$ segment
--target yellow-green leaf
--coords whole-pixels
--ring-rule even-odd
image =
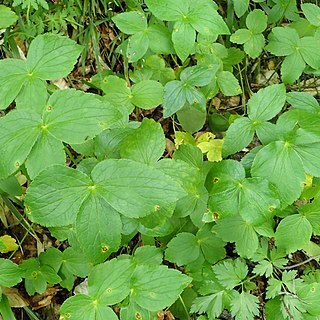
[[[14,251],[18,249],[18,246],[15,239],[8,235],[5,235],[0,237],[0,252],[2,253],[6,253],[12,251]]]

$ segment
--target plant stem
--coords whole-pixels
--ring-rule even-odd
[[[2,317],[3,320],[16,320],[16,319],[9,304],[8,298],[3,294],[2,294],[0,302],[0,313]]]
[[[179,295],[179,299],[182,305],[185,312],[187,318],[186,319],[186,320],[190,320],[189,312],[188,311],[183,299],[182,299],[181,295]]]
[[[306,260],[299,263],[281,268],[283,270],[288,270],[293,269],[300,266],[305,264],[313,260],[320,258],[320,254],[318,254],[313,256],[312,256]]]
[[[27,232],[31,234],[37,241],[41,242],[37,235],[34,232],[31,226],[25,219],[17,209],[12,203],[9,198],[8,199],[5,195],[1,195],[2,198],[7,207],[9,208],[11,212],[18,220],[21,225],[25,228]]]

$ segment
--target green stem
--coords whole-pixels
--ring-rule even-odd
[[[234,7],[233,0],[227,0],[227,25],[230,31],[231,33],[233,29],[234,15]],[[230,37],[227,37],[226,40],[225,45],[228,49],[230,46]]]
[[[246,114],[246,101],[245,90],[244,83],[242,75],[242,72],[239,64],[237,64],[237,67],[239,72],[240,82],[242,90],[242,103],[244,111],[244,114]]]
[[[68,148],[66,146],[64,147],[65,151],[69,157],[72,162],[72,163],[76,165],[77,163],[77,162]]]
[[[13,313],[11,308],[7,297],[3,294],[2,295],[0,302],[0,313],[2,317],[2,320],[16,320],[16,319]]]
[[[186,320],[190,320],[189,312],[188,311],[183,299],[182,299],[181,295],[179,295],[179,299],[182,305],[186,315]]]
[[[32,311],[29,307],[23,307],[23,308],[28,315],[30,319],[31,320],[40,320]]]
[[[21,240],[17,241],[19,242],[19,246],[21,246],[21,245],[25,240],[29,233],[30,232],[26,232]],[[19,249],[16,249],[16,250],[12,252],[8,259],[11,260],[17,251]]]
[[[37,241],[41,242],[37,235],[34,232],[31,226],[25,219],[17,209],[12,203],[8,197],[4,195],[1,195],[2,198],[7,207],[9,208],[11,212],[18,220],[20,224],[24,227],[26,231],[32,235]]]

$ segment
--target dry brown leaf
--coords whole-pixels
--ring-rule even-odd
[[[4,294],[5,294],[9,301],[10,306],[16,308],[21,308],[29,305],[27,301],[21,296],[17,288],[11,288],[3,287],[2,290]]]
[[[157,314],[158,320],[173,320],[175,319],[171,312],[169,311],[161,311]]]
[[[55,287],[50,287],[46,289],[46,291],[42,294],[38,294],[33,297],[32,296],[31,303],[32,310],[37,310],[42,308],[51,304],[52,299],[57,293],[57,292],[61,291],[59,288]]]

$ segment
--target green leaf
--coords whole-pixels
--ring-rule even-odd
[[[131,95],[131,91],[127,84],[125,80],[116,76],[111,75],[104,78],[102,82],[101,87],[105,95],[107,101],[111,103],[113,105],[119,108],[124,107],[128,110],[129,113],[131,113],[133,109],[133,106],[131,102],[132,97]]]
[[[234,260],[224,260],[224,261],[217,264],[212,267],[214,273],[218,280],[221,285],[222,286],[227,289],[232,289],[241,283],[246,277],[248,273],[248,269],[246,264],[240,259],[238,258]]]
[[[18,170],[21,165],[22,165],[29,154],[32,148],[35,143],[40,131],[41,119],[39,115],[33,112],[16,111],[14,110],[9,113],[4,117],[0,117],[0,148],[1,152],[0,165],[0,178],[5,178]]]
[[[243,44],[249,41],[252,36],[252,35],[249,30],[245,29],[238,29],[235,33],[231,35],[230,40],[231,42],[239,44]]]
[[[175,23],[172,35],[172,39],[175,51],[182,62],[185,61],[188,56],[193,52],[194,48],[195,41],[196,35],[195,31],[190,24],[179,21]]]
[[[264,274],[266,277],[270,277],[272,275],[273,271],[273,266],[272,262],[266,260],[262,260],[254,267],[253,271],[255,274],[263,276]]]
[[[179,20],[182,16],[186,14],[188,9],[188,3],[184,0],[165,0],[160,2],[156,0],[146,0],[145,2],[152,13],[154,15],[160,20],[173,21]]]
[[[262,52],[265,45],[265,39],[263,35],[261,34],[255,34],[251,36],[251,37],[244,45],[244,51],[252,58],[257,58]]]
[[[149,320],[153,319],[152,318],[151,312],[141,307],[133,301],[130,301],[129,305],[126,306],[121,308],[120,313],[120,319],[123,320],[129,319],[133,319],[135,320],[141,318],[139,319],[145,320],[143,319]]]
[[[312,3],[303,3],[301,6],[303,13],[309,22],[313,25],[317,27],[320,27],[320,7]]]
[[[61,319],[64,320],[69,319],[74,320],[84,318],[88,320],[103,320],[107,319],[114,320],[118,320],[118,317],[110,307],[106,306],[98,300],[86,295],[82,294],[78,294],[69,298],[62,304],[60,312],[61,314]]]
[[[75,227],[76,236],[83,251],[92,263],[96,263],[103,262],[112,252],[116,252],[120,246],[121,242],[121,238],[122,224],[119,213],[112,208],[101,196],[95,194],[91,194],[82,205],[77,216]]]
[[[74,223],[81,205],[89,191],[88,189],[92,183],[90,179],[84,174],[80,172],[64,166],[53,166],[41,172],[31,184],[28,189],[27,195],[25,201],[27,208],[28,217],[35,222],[45,226],[63,226]],[[56,183],[51,183],[53,178]]]
[[[164,112],[163,116],[166,118],[172,115],[182,108],[185,105],[186,101],[186,92],[189,88],[180,81],[174,80],[167,83],[164,88],[164,96],[163,100]]]
[[[293,106],[294,108],[304,110],[311,112],[318,112],[320,108],[319,105],[318,101],[310,94],[306,92],[290,92],[288,93],[287,94],[287,102]]]
[[[130,63],[136,62],[144,56],[148,49],[149,45],[149,39],[146,32],[138,32],[133,35],[128,39],[128,43],[126,53],[126,55]]]
[[[144,164],[129,160],[106,160],[99,163],[92,172],[91,176],[100,193],[107,201],[111,206],[121,213],[128,217],[135,218],[142,217],[147,215],[168,203],[175,202],[185,194],[181,187],[172,179],[159,171],[153,169]]]
[[[297,4],[295,0],[275,0],[274,2],[275,4],[270,11],[268,17],[268,22],[271,23],[275,23],[281,20],[285,17],[290,20],[297,20],[299,17],[297,11]]]
[[[51,167],[41,173],[34,181],[29,188],[26,203],[29,207],[31,220],[46,226],[58,226],[72,224],[75,220],[81,205],[85,198],[92,192],[97,192],[116,210],[129,217],[142,217],[156,211],[163,206],[176,201],[181,197],[185,196],[185,193],[178,183],[166,175],[143,164],[128,160],[105,160],[97,165],[93,170],[91,175],[94,182],[81,172],[61,166],[57,166]],[[60,181],[52,186],[51,181],[52,177],[55,177],[55,182]]]
[[[239,189],[239,212],[242,217],[246,222],[250,223],[259,224],[269,219],[273,214],[272,212],[279,206],[279,201],[276,194],[270,187],[269,181],[264,179],[256,178],[248,178],[240,182]]]
[[[298,288],[297,292],[297,296],[304,302],[304,305],[309,314],[313,316],[319,316],[320,312],[318,301],[320,297],[320,284],[318,283],[313,283],[309,284],[306,284],[299,288]]]
[[[46,82],[40,78],[32,77],[28,77],[25,81],[23,86],[21,90],[15,100],[16,104],[16,109],[23,110],[27,111],[32,110],[36,111],[38,114],[42,114],[43,109],[46,104],[47,98],[47,89]]]
[[[0,94],[1,98],[0,103],[0,109],[6,109],[10,104],[16,97],[20,91],[27,78],[27,73],[26,62],[22,60],[14,59],[4,59],[0,61]]]
[[[259,299],[255,296],[251,294],[246,292],[243,292],[239,294],[232,300],[231,305],[231,313],[235,318],[237,320],[250,320],[254,319],[254,316],[258,316],[259,314]]]
[[[214,77],[214,73],[212,69],[212,68],[197,66],[194,66],[186,68],[181,72],[180,77],[181,81],[185,84],[189,85],[190,86],[204,86],[208,84],[212,81]]]
[[[267,302],[265,306],[267,319],[274,320],[285,320],[285,318],[281,311],[281,308],[282,304],[280,298],[281,297],[275,297],[277,298],[267,301]]]
[[[215,318],[220,316],[223,311],[224,307],[224,291],[221,291],[207,296],[201,297],[197,297],[193,302],[192,307],[190,312],[198,313],[200,314],[206,312],[210,318],[215,319]],[[202,316],[201,316],[196,319],[201,320],[206,320],[209,318]]]
[[[134,132],[134,129],[126,127],[127,128],[117,128],[110,130],[106,130],[101,133],[95,137],[94,142],[94,153],[99,160],[102,160],[108,158],[120,158],[120,151],[122,143]]]
[[[191,133],[198,131],[204,126],[206,118],[206,113],[204,110],[200,110],[188,104],[186,104],[183,108],[178,111],[177,112],[177,116],[180,123],[184,130]],[[204,97],[200,97],[203,98],[204,100]]]
[[[246,23],[247,27],[252,33],[257,34],[262,33],[267,27],[267,21],[268,17],[267,16],[262,10],[258,9],[254,9],[254,10],[250,12],[246,18]]]
[[[162,103],[163,97],[163,88],[162,84],[156,81],[152,80],[144,80],[132,86],[132,98],[131,102],[135,105],[143,109],[151,109],[156,107]]]
[[[173,156],[175,160],[181,160],[187,162],[187,163],[192,165],[197,168],[201,168],[203,164],[203,156],[201,150],[198,148],[189,144],[183,144],[179,146],[179,148],[175,151],[174,156]]]
[[[198,242],[196,236],[190,233],[183,232],[175,236],[168,244],[165,253],[166,258],[168,261],[176,263],[179,266],[185,265],[194,261],[199,257],[200,253],[200,247]]]
[[[74,279],[74,275],[82,277],[86,277],[88,274],[92,266],[86,258],[78,248],[76,250],[72,247],[68,247],[64,252],[60,252],[59,250],[54,248],[50,248],[44,252],[41,253],[39,257],[40,264],[41,266],[46,265],[51,267],[62,279],[59,283],[61,286],[69,290],[73,288],[75,277]]]
[[[292,28],[286,27],[276,27],[272,29],[272,31],[269,36],[269,43],[266,47],[267,50],[273,54],[277,56],[287,56],[292,54],[296,52],[296,48],[298,44],[299,40],[299,36],[296,30]]]
[[[276,297],[281,291],[282,283],[282,281],[274,278],[270,278],[268,281],[268,285],[267,289],[266,296],[268,299]]]
[[[252,257],[256,252],[258,248],[259,241],[258,236],[253,226],[245,221],[239,216],[234,217],[222,219],[217,221],[217,225],[213,229],[222,240],[228,242],[236,242],[236,249],[238,253],[241,257]]]
[[[46,108],[44,119],[43,130],[47,129],[51,134],[60,140],[72,144],[82,143],[98,134],[105,129],[110,127],[115,122],[120,119],[121,116],[118,110],[108,103],[100,101],[95,95],[82,92],[71,89],[54,92],[48,101],[49,107]]]
[[[253,162],[251,172],[253,177],[259,177],[267,179],[278,188],[278,190],[282,204],[286,205],[290,204],[300,196],[305,179],[305,175],[301,160],[291,146],[286,141],[276,141],[262,148],[257,154]]]
[[[288,216],[281,220],[277,228],[275,235],[276,243],[278,248],[286,250],[287,253],[291,253],[303,248],[309,241],[312,235],[312,226],[305,216],[298,214],[293,214],[295,215]]]
[[[6,177],[15,172],[24,162],[27,159],[26,165],[31,178],[33,178],[42,170],[51,165],[58,164],[63,164],[65,161],[65,156],[62,149],[62,141],[70,143],[83,143],[86,139],[91,138],[106,128],[110,126],[121,117],[120,113],[113,107],[105,102],[102,102],[93,95],[69,89],[71,90],[56,91],[49,99],[47,108],[43,113],[42,119],[38,114],[30,110],[27,112],[23,110],[13,111],[0,119],[1,125],[0,150],[5,154],[0,161],[0,177]]]
[[[221,16],[217,12],[211,1],[205,0],[200,0],[195,2],[190,0],[190,6],[189,11],[187,15],[187,20],[192,26],[195,29],[200,33],[206,35],[217,34],[215,35],[226,34],[231,34],[226,24]]]
[[[246,12],[248,10],[249,4],[249,0],[245,0],[241,1],[233,0],[234,9],[236,14],[238,18],[242,17]]]
[[[228,180],[228,179],[232,179],[241,180],[245,178],[245,171],[241,163],[237,161],[230,159],[226,160],[224,160],[209,166],[206,168],[205,172],[208,172],[206,184],[208,189],[212,189],[212,184],[210,185],[211,182],[217,183],[225,179]]]
[[[27,68],[30,74],[45,80],[55,80],[67,76],[72,70],[82,49],[81,46],[77,45],[74,41],[66,37],[60,36],[61,35],[47,33],[36,37],[32,42],[29,48],[27,59]]]
[[[211,227],[209,224],[205,224],[197,233],[196,235],[197,241],[205,258],[208,262],[213,264],[216,263],[224,258],[226,254],[225,248],[224,247],[226,244],[222,239],[214,235],[215,234],[211,231]]]
[[[141,247],[138,247],[134,253],[134,259],[133,257],[134,262],[138,264],[139,265],[159,265],[162,263],[163,257],[163,253],[161,249],[153,246],[145,245]]]
[[[88,261],[82,252],[79,252],[79,250],[72,247],[68,247],[67,249],[63,251],[62,256],[62,263],[61,267],[59,271],[59,276],[62,271],[67,269],[72,275],[76,275],[83,278],[87,276],[92,268],[92,264]]]
[[[112,20],[116,25],[119,30],[126,34],[134,34],[141,31],[145,31],[147,28],[147,20],[144,14],[140,12],[136,11],[130,11],[132,12],[127,12],[121,13],[113,17]]]
[[[102,303],[106,305],[112,305],[116,304],[120,302],[128,296],[130,292],[130,279],[134,270],[134,266],[130,259],[123,259],[121,260],[114,259],[98,265],[94,267],[89,275],[88,280],[88,293],[93,297],[98,300]]]
[[[293,148],[299,156],[303,164],[303,166],[306,172],[315,176],[320,176],[320,168],[318,158],[319,153],[320,149],[320,134],[315,135],[314,133],[309,132],[305,129],[300,128],[296,131],[292,141],[292,146]]]
[[[171,38],[171,33],[168,28],[162,25],[158,24],[151,24],[148,29],[149,47],[154,53],[161,54],[172,54],[175,52],[173,46],[173,44]],[[165,73],[167,73],[171,76],[170,68],[166,68],[163,70],[161,70],[161,76],[165,76]],[[172,76],[171,80],[175,78],[173,77]],[[157,71],[160,72],[159,68]]]
[[[165,137],[161,125],[150,119],[144,118],[139,128],[135,129],[121,145],[120,152],[122,158],[126,158],[145,163],[146,164],[151,164],[156,162],[160,159],[163,154],[165,150]]]
[[[11,9],[3,5],[0,5],[0,29],[4,29],[9,27],[14,24],[17,20],[18,17],[17,16]]]
[[[248,114],[250,119],[257,122],[262,121],[266,121],[271,119],[277,115],[283,108],[286,100],[286,92],[284,84],[275,84],[260,90],[252,96],[248,102]]]
[[[14,286],[20,282],[21,282],[21,272],[18,265],[15,264],[11,261],[7,259],[0,258],[0,267],[1,271],[0,276],[0,285],[6,287],[10,287]]]
[[[293,54],[286,57],[281,66],[281,70],[282,80],[286,83],[291,84],[300,77],[306,66],[306,65],[299,51],[297,51],[297,52]]]
[[[281,307],[282,314],[286,316],[288,314],[288,310],[294,319],[303,319],[302,316],[307,315],[304,303],[294,295],[288,295],[283,298],[283,301]]]
[[[227,130],[223,145],[223,156],[225,157],[229,155],[240,151],[244,148],[249,145],[253,138],[254,134],[254,129],[252,121],[248,118],[239,118],[234,121]]]
[[[0,194],[6,193],[10,195],[11,196],[18,196],[22,195],[22,188],[19,182],[15,176],[11,176],[3,180],[0,180]]]
[[[183,189],[189,194],[196,194],[198,191],[198,185],[202,183],[199,169],[195,168],[191,166],[185,162],[177,160],[169,159],[163,159],[156,163],[154,167],[173,179],[178,182]]]
[[[192,279],[176,270],[170,269],[162,265],[160,266],[137,266],[131,280],[131,298],[139,305],[147,310],[156,312],[174,303],[183,290],[191,281]]]
[[[58,272],[61,266],[63,257],[63,253],[57,249],[53,247],[51,247],[45,251],[40,253],[39,258],[40,265],[47,265],[51,267],[57,272]]]
[[[313,234],[318,235],[320,235],[320,198],[315,198],[312,203],[310,203],[303,205],[299,207],[299,213],[307,218],[307,219],[310,223],[312,227]]]
[[[66,157],[63,144],[57,139],[53,136],[47,131],[43,131],[39,136],[37,141],[33,147],[25,163],[29,175],[32,179],[44,169],[52,165],[61,164],[59,165],[64,165],[66,161]]]
[[[315,69],[319,69],[320,67],[320,58],[318,54],[318,53],[320,49],[319,40],[315,37],[303,37],[302,39],[301,37],[298,47],[299,47],[299,51],[305,62],[310,66]]]
[[[217,74],[217,82],[220,89],[223,94],[227,96],[233,96],[238,95],[242,93],[242,90],[237,79],[231,72],[227,71],[222,71],[218,73]]]
[[[254,127],[257,136],[263,145],[266,145],[270,143],[279,139],[279,138],[276,125],[270,122],[266,122],[257,123]]]
[[[61,279],[57,274],[53,268],[47,265],[41,266],[37,258],[31,258],[25,261],[19,266],[23,272],[23,276],[25,279],[25,286],[27,291],[29,295],[33,295],[37,292],[41,294],[46,290],[47,283],[52,284],[60,283]]]

